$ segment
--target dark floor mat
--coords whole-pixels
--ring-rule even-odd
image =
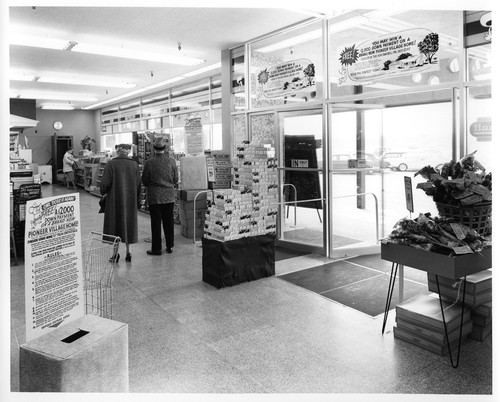
[[[380,256],[363,256],[341,261],[337,261],[323,265],[279,276],[279,278],[312,291],[337,302],[372,316],[378,316],[384,312],[389,282],[390,264],[388,270],[386,264],[380,262]],[[416,282],[412,279],[407,278],[407,270],[405,270],[404,293],[405,301],[419,294],[424,294],[428,293],[426,277],[422,277]],[[399,303],[399,279],[397,279],[394,288],[391,304],[391,310]]]
[[[280,261],[300,256],[310,254],[310,252],[306,252],[289,249],[281,247],[276,247],[275,250],[275,261]]]

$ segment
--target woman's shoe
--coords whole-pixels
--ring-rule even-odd
[[[120,254],[119,253],[109,259],[110,262],[118,263],[118,262],[120,258]]]
[[[162,253],[161,249],[160,251],[147,250],[147,254],[152,255],[161,255]]]
[[[132,256],[131,258],[131,253],[127,253],[126,256],[126,262],[131,262]]]
[[[172,248],[171,247],[167,247],[166,250],[167,253],[172,253]]]

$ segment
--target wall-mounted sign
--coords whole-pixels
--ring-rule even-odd
[[[315,66],[309,59],[298,59],[277,64],[260,71],[257,78],[258,86],[258,90],[265,98],[274,98],[306,92],[313,92],[316,90],[315,83]]]
[[[439,35],[427,29],[417,28],[385,35],[359,43],[341,47],[338,52],[340,63],[338,79],[338,85],[353,85],[381,80],[392,77],[439,70],[438,58],[439,42]]]
[[[302,168],[308,168],[309,166],[309,161],[306,159],[291,159],[291,167]]]
[[[487,117],[480,117],[473,123],[472,123],[469,129],[471,135],[475,137],[478,142],[484,142],[491,141],[492,135],[492,125],[491,118]]]
[[[79,193],[50,197],[27,201],[26,206],[25,255],[25,286],[26,340],[29,341],[55,329],[63,323],[67,323],[84,315],[82,253],[79,202]]]

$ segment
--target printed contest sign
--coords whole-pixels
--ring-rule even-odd
[[[257,77],[259,93],[267,98],[275,98],[305,92],[312,92],[316,90],[315,81],[315,66],[309,59],[298,59],[281,63],[264,69],[259,72]]]
[[[82,252],[79,201],[79,193],[43,198],[27,201],[26,208],[25,259],[26,340],[29,341],[55,329],[62,324],[72,321],[84,315]]]
[[[338,85],[353,85],[377,81],[383,79],[422,72],[437,71],[439,67],[437,54],[439,49],[439,34],[424,28],[417,28],[385,35],[359,43],[345,46],[338,50],[338,58],[340,65],[338,72]]]

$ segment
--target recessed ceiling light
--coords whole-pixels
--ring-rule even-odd
[[[15,92],[11,92],[11,98],[31,99],[46,100],[52,100],[75,101],[83,101],[92,102],[99,100],[95,97],[76,94],[72,94],[64,93],[60,94],[49,92],[17,92],[13,91]]]
[[[76,108],[72,105],[68,104],[43,104],[41,107],[41,109],[50,110],[73,110]]]

